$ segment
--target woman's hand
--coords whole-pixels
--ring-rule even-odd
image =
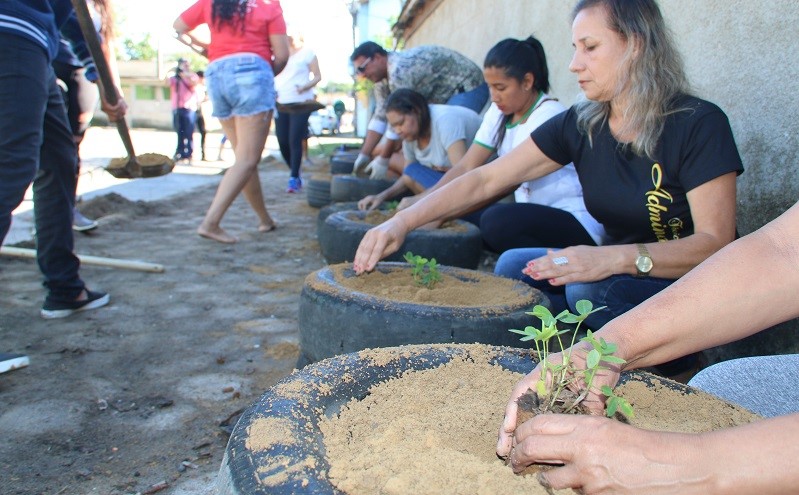
[[[516,435],[517,443],[510,455],[512,467],[517,472],[536,461],[563,465],[540,474],[539,479],[544,485],[555,489],[574,488],[586,495],[607,494],[654,494],[679,493],[683,494],[706,493],[709,487],[702,484],[709,481],[714,472],[697,460],[702,452],[698,436],[642,430],[608,418],[580,415],[545,414],[536,416],[519,427]]]
[[[618,259],[618,253],[615,246],[600,247],[592,246],[572,246],[557,251],[553,250],[549,251],[547,255],[528,262],[522,273],[535,280],[547,280],[552,286],[561,286],[568,283],[581,282],[589,282],[602,280],[620,272],[617,267],[624,261]],[[634,258],[630,258],[629,264],[632,268]]]
[[[541,374],[542,366],[539,364],[516,384],[506,405],[505,416],[499,432],[496,449],[497,455],[504,458],[508,456],[515,444],[514,439],[518,410],[517,401],[519,397],[529,390],[536,390],[536,386]],[[604,414],[605,396],[599,391],[603,385],[614,387],[618,381],[621,369],[603,364],[608,369],[597,372],[591,389],[582,404],[589,409],[592,414]],[[570,353],[569,358],[575,370],[586,370],[586,355],[593,348],[588,342],[578,342],[572,347],[560,353],[550,355],[548,361],[551,363],[562,364],[564,353]],[[575,390],[585,385],[582,381],[576,381],[574,385]],[[551,376],[547,376],[547,388],[551,386]]]
[[[400,211],[409,207],[413,205],[417,202],[424,197],[424,193],[419,194],[402,198],[398,204],[396,210]]]
[[[410,230],[400,217],[396,215],[389,220],[369,230],[361,241],[357,250],[353,264],[353,268],[357,274],[373,270],[379,260],[397,251],[404,241],[405,237]]]
[[[369,195],[360,200],[357,205],[359,210],[365,210],[372,211],[383,203],[383,200],[377,195]]]

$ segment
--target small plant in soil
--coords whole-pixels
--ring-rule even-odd
[[[523,330],[512,329],[509,331],[522,335],[521,341],[533,341],[536,355],[540,363],[541,371],[535,390],[529,390],[517,400],[518,408],[517,427],[535,415],[548,413],[585,414],[589,413],[583,402],[592,388],[594,379],[599,371],[607,369],[603,364],[622,364],[627,361],[613,355],[618,348],[615,344],[607,342],[602,338],[597,339],[589,329],[580,341],[589,343],[592,348],[587,354],[585,368],[577,368],[572,361],[572,352],[581,324],[591,314],[601,310],[606,307],[593,308],[593,304],[587,300],[581,300],[576,303],[577,315],[566,310],[555,316],[544,306],[536,305],[529,314],[538,318],[541,323],[540,327],[528,326]],[[600,390],[607,398],[605,414],[609,417],[619,418],[617,412],[626,418],[632,418],[634,414],[632,406],[625,398],[616,395],[609,386],[602,386]],[[575,325],[568,349],[562,352],[560,361],[549,361],[553,345],[557,342],[558,350],[564,349],[561,336],[571,330],[558,328],[558,322]],[[534,474],[550,467],[543,465],[530,465],[519,475]]]
[[[398,200],[391,200],[393,201],[388,201],[384,203],[385,207],[386,210],[390,212],[396,212],[399,202]]]
[[[615,344],[607,342],[602,338],[597,339],[589,329],[581,341],[589,343],[592,348],[587,354],[585,369],[577,369],[572,363],[572,348],[576,340],[581,325],[589,315],[601,310],[606,307],[593,308],[591,301],[581,300],[576,303],[577,315],[566,310],[554,317],[547,307],[537,305],[529,314],[538,318],[541,323],[540,327],[528,326],[523,330],[509,330],[522,336],[521,341],[533,341],[536,355],[540,363],[541,373],[534,392],[539,405],[538,412],[582,413],[582,403],[592,388],[595,376],[599,371],[607,369],[603,364],[622,364],[626,361],[613,355],[618,348]],[[606,403],[606,414],[611,418],[618,412],[629,418],[634,415],[632,407],[624,398],[615,395],[610,387],[604,386],[600,390],[608,399]],[[576,324],[568,349],[562,352],[561,362],[553,362],[549,359],[552,347],[556,339],[559,350],[564,348],[561,336],[571,330],[558,329],[558,322],[569,324]]]
[[[411,273],[413,278],[417,285],[421,285],[426,287],[431,290],[434,285],[442,279],[441,275],[438,269],[438,265],[435,258],[428,259],[419,255],[415,255],[409,251],[405,253],[404,258],[411,266]]]

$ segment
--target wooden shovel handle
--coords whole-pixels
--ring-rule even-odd
[[[112,105],[116,105],[119,100],[115,85],[96,30],[87,6],[85,0],[71,0],[79,22],[81,30],[97,69],[102,89],[105,95],[105,100]],[[116,122],[119,133],[129,157],[135,158],[135,154],[126,121],[123,117]]]

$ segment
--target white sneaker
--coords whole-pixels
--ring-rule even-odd
[[[94,220],[90,219],[86,217],[82,214],[76,208],[73,212],[73,230],[80,232],[87,232],[95,229],[98,227],[98,223]]]

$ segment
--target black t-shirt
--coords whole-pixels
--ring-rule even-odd
[[[564,165],[573,161],[583,189],[585,204],[590,214],[604,225],[609,238],[606,244],[622,244],[671,240],[691,235],[694,228],[686,193],[696,187],[730,172],[743,173],[743,167],[727,117],[715,104],[686,95],[676,101],[675,108],[687,109],[668,116],[653,159],[634,154],[629,147],[623,147],[612,135],[607,123],[594,129],[593,147],[587,135],[578,129],[574,107],[554,117],[532,132],[532,139],[549,158]]]

